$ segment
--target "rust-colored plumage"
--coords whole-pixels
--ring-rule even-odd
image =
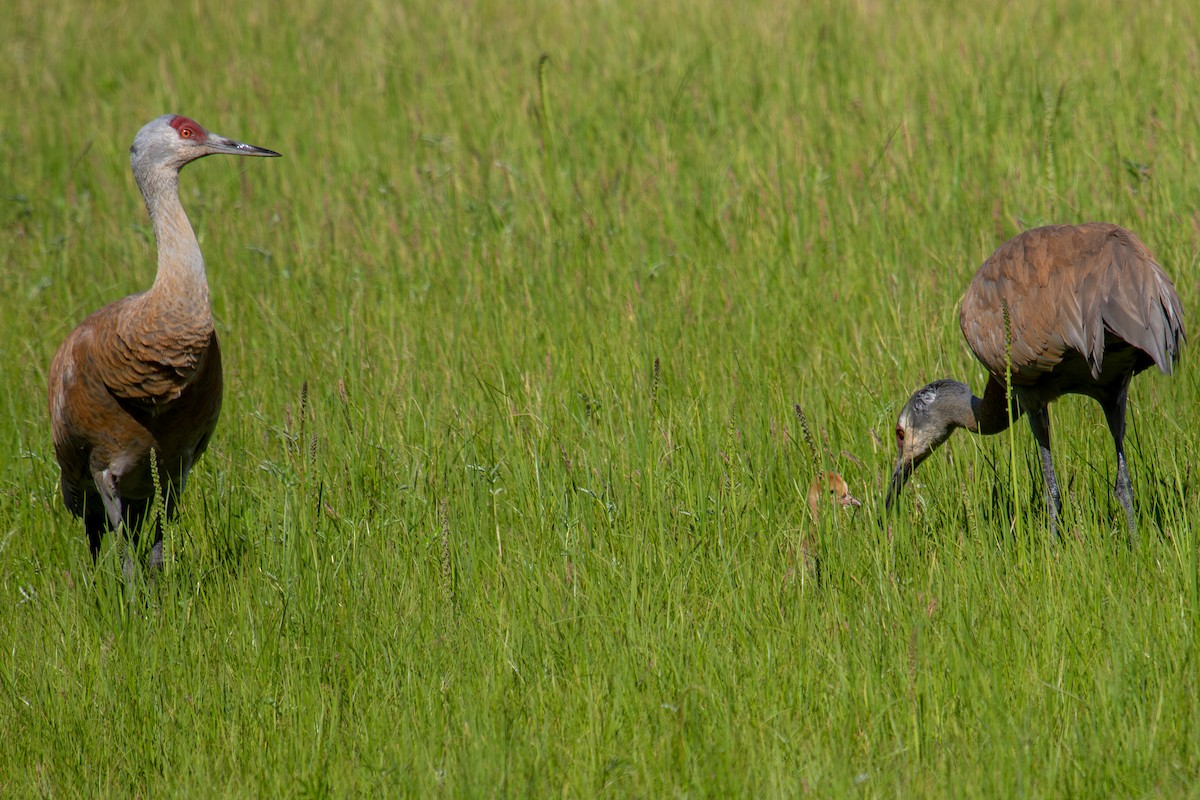
[[[844,478],[838,472],[824,472],[818,474],[811,483],[807,495],[807,503],[814,521],[819,520],[822,502],[826,501],[830,504],[845,507],[861,507],[861,502],[851,494]]]
[[[1027,413],[1038,446],[1047,488],[1047,503],[1053,528],[1062,505],[1051,459],[1048,404],[1066,393],[1089,395],[1102,405],[1114,442],[1117,458],[1116,494],[1133,528],[1132,492],[1123,448],[1127,393],[1132,377],[1152,365],[1170,375],[1185,338],[1182,307],[1172,283],[1134,233],[1109,223],[1048,226],[1027,231],[1004,243],[978,270],[961,302],[960,325],[968,345],[990,374],[983,398],[974,397],[966,385],[952,380],[935,381],[914,393],[899,415],[896,431],[899,454],[886,500],[889,506],[915,468],[958,427],[986,435],[1007,429],[1010,420]],[[1010,363],[1014,403],[1008,408],[1005,385]]]
[[[164,115],[143,126],[131,148],[131,165],[151,218],[158,252],[158,272],[150,290],[118,300],[87,317],[63,342],[50,365],[49,406],[55,453],[60,466],[62,495],[68,511],[83,518],[93,557],[97,556],[104,530],[138,530],[154,499],[153,453],[163,493],[165,517],[169,517],[193,464],[205,450],[217,422],[222,398],[221,356],[212,317],[204,265],[195,235],[178,199],[178,172],[186,163],[209,154],[276,156],[280,154],[212,134],[187,117]],[[161,517],[150,556],[150,567],[161,567]]]

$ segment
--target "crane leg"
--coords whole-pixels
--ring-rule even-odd
[[[1052,536],[1057,533],[1057,521],[1062,509],[1060,492],[1053,466],[1051,453],[1049,416],[1047,407],[1043,405],[1028,410],[1029,423],[1038,446],[1045,481],[1047,509],[1050,517],[1050,527]]]
[[[163,514],[155,517],[154,524],[154,540],[148,558],[148,568],[152,574],[161,571],[163,566],[162,544],[163,540],[163,519],[166,515],[165,509]]]
[[[103,536],[107,529],[106,514],[100,514],[94,513],[93,509],[85,509],[84,519],[85,523],[85,530],[89,543],[89,548],[93,561],[93,565],[97,564]]]
[[[182,490],[182,485],[178,489],[168,480],[161,488],[162,494],[161,513],[154,514],[154,537],[147,564],[151,574],[162,571],[163,566],[163,538],[165,523],[173,517],[175,500],[178,491]]]
[[[1126,513],[1131,538],[1136,538],[1136,524],[1132,502],[1132,487],[1123,446],[1125,431],[1126,409],[1130,376],[1125,379],[1113,403],[1103,404],[1104,411],[1114,442],[1117,460],[1117,474],[1114,493]]]

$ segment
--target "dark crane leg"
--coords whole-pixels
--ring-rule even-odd
[[[1117,475],[1114,491],[1119,502],[1126,512],[1131,538],[1136,537],[1136,525],[1132,503],[1132,488],[1123,447],[1128,389],[1132,375],[1127,374],[1116,396],[1112,402],[1102,404],[1106,418],[1115,446],[1117,461]]]
[[[154,540],[148,558],[147,566],[151,575],[161,572],[163,567],[163,532],[165,520],[169,519],[173,513],[173,504],[174,492],[169,485],[164,488],[164,495],[161,513],[154,514]]]
[[[1045,483],[1047,508],[1050,518],[1051,535],[1055,535],[1057,522],[1062,506],[1060,492],[1052,463],[1048,409],[1044,404],[1030,409],[1028,415],[1030,426],[1039,449]]]
[[[97,564],[103,536],[107,529],[106,515],[94,513],[92,509],[85,509],[85,529],[89,542],[89,548],[93,561],[93,565]]]

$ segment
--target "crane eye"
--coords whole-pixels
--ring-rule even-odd
[[[183,127],[179,130],[179,134],[181,138],[187,139],[191,138],[192,134],[192,130],[188,127]]]
[[[898,443],[901,444],[903,443],[905,435],[904,429],[898,426],[896,429],[896,438]]]

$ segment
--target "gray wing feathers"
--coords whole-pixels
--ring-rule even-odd
[[[1100,337],[1102,358],[1103,339],[1109,332],[1146,353],[1164,374],[1171,374],[1185,335],[1181,303],[1172,283],[1142,244],[1126,231],[1117,228],[1108,238],[1101,253],[1103,269],[1092,273],[1098,285],[1094,287],[1097,303],[1093,339]],[[1093,375],[1097,375],[1101,359],[1091,359]]]

